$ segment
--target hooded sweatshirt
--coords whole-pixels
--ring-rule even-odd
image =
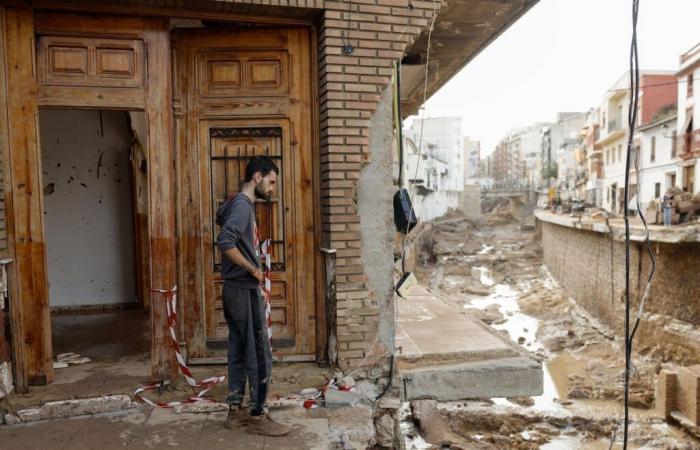
[[[254,289],[259,287],[259,281],[244,268],[235,264],[226,256],[225,252],[236,247],[246,259],[255,267],[261,267],[255,246],[255,211],[254,204],[246,194],[239,194],[231,197],[218,208],[216,216],[216,224],[222,227],[216,243],[222,253],[221,264],[221,275],[225,281],[242,288]]]

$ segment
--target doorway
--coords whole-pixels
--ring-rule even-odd
[[[69,108],[40,110],[39,119],[49,294],[54,365],[57,379],[92,373],[113,372],[109,364],[143,361],[143,375],[147,374],[150,339],[149,317],[145,310],[147,306],[141,287],[145,267],[137,262],[143,257],[139,244],[143,234],[139,209],[144,189],[139,161],[143,160],[131,120],[144,114],[119,111],[95,110]]]
[[[181,265],[193,268],[179,292],[189,300],[185,315],[185,328],[189,363],[224,362],[228,330],[224,318],[221,299],[220,256],[215,243],[219,231],[214,219],[217,208],[228,196],[240,190],[245,166],[254,155],[269,155],[279,167],[278,188],[271,201],[256,203],[256,219],[261,239],[270,239],[272,244],[271,303],[272,346],[276,359],[314,360],[316,355],[318,280],[318,254],[314,251],[317,232],[316,174],[315,165],[316,149],[313,141],[312,40],[310,28],[253,28],[234,32],[218,30],[180,30],[177,35],[177,97],[181,98],[186,115],[176,121],[176,128],[183,131],[178,135],[179,181],[181,199],[188,199],[188,204],[180,204],[181,232]]]

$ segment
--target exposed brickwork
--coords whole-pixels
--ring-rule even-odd
[[[680,367],[669,370],[662,370],[657,378],[656,393],[656,408],[659,414],[667,418],[671,416],[671,412],[675,411],[679,413],[696,426],[700,425],[700,365],[688,367]]]
[[[655,407],[658,414],[665,418],[670,418],[671,414],[676,408],[675,404],[676,394],[677,377],[676,373],[666,370],[662,370],[658,375],[656,384],[655,395]]]
[[[361,260],[361,238],[357,199],[358,180],[369,155],[369,121],[380,99],[382,91],[389,85],[393,63],[401,58],[404,50],[430,22],[434,8],[439,9],[441,2],[410,1],[406,0],[358,0],[351,2],[326,1],[319,43],[321,152],[323,230],[326,244],[338,250],[338,293],[337,297],[339,358],[342,368],[352,367],[364,357],[375,339],[378,329],[379,307],[367,284],[364,267]],[[344,54],[343,47],[348,42],[355,48],[351,54]]]

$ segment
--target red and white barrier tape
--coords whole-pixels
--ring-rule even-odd
[[[262,290],[262,295],[265,302],[265,312],[268,331],[268,337],[271,343],[272,334],[271,313],[271,307],[270,303],[271,299],[271,243],[270,239],[266,239],[261,246],[262,256],[262,260],[264,267],[263,273],[264,277],[263,283],[261,288]]]
[[[175,330],[177,319],[176,286],[169,290],[157,289],[152,289],[153,292],[164,294],[166,301],[167,316],[172,348],[175,352],[178,367],[190,387],[194,390],[199,389],[197,393],[184,401],[175,401],[166,403],[150,400],[140,395],[146,391],[160,389],[170,384],[169,380],[142,386],[134,390],[134,397],[138,400],[155,407],[167,408],[186,403],[209,401],[204,395],[216,385],[225,380],[225,376],[210,377],[197,382],[194,378],[181,353]],[[261,288],[262,296],[265,303],[265,313],[268,330],[268,338],[271,342],[272,335],[271,322],[271,243],[270,238],[264,241],[262,246],[258,247],[258,234],[256,226],[255,235],[255,247],[261,249],[261,255],[264,265],[263,275],[264,279]]]
[[[188,384],[196,393],[184,401],[175,401],[166,403],[150,400],[142,396],[141,393],[152,390],[161,389],[171,383],[169,380],[150,384],[139,387],[134,392],[134,397],[138,400],[155,407],[167,408],[186,403],[190,403],[206,401],[211,401],[204,396],[217,384],[225,380],[225,376],[216,376],[207,378],[198,382],[194,378],[181,353],[179,343],[176,337],[175,328],[177,322],[176,295],[177,288],[173,287],[171,290],[152,289],[153,292],[161,293],[165,296],[168,325],[171,341],[171,345],[175,353],[179,369],[183,375]]]

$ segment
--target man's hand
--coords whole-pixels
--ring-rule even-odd
[[[255,268],[253,272],[250,274],[254,277],[261,283],[263,282],[264,277],[263,273],[259,268]]]

